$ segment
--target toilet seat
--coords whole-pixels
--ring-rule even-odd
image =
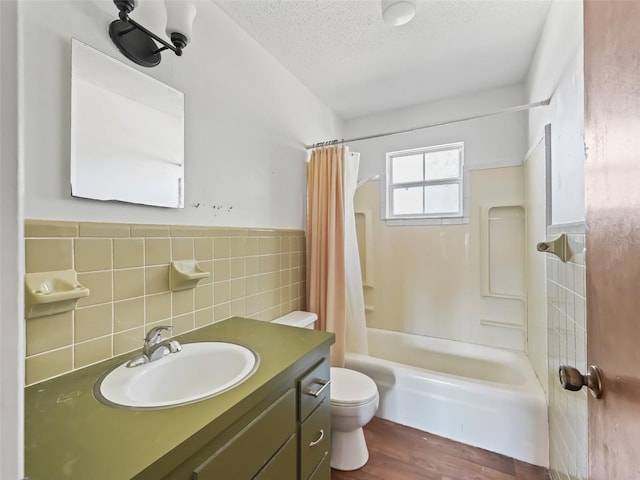
[[[330,404],[337,406],[357,406],[367,404],[373,401],[377,398],[378,394],[377,386],[373,380],[367,376],[359,372],[350,369],[331,367],[330,371],[331,383]]]

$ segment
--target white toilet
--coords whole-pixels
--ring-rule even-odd
[[[331,467],[338,470],[350,471],[358,469],[365,465],[369,457],[362,427],[368,423],[376,413],[379,402],[379,395],[375,382],[364,374],[350,369],[331,367],[330,372],[331,383],[330,398],[332,436]],[[317,318],[315,313],[296,311],[273,320],[274,323],[312,329]]]

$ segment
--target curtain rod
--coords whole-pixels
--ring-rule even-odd
[[[419,130],[451,124],[493,116],[521,111],[541,106],[546,106],[550,104],[551,98],[532,103],[512,107],[488,113],[442,122],[401,130],[393,131],[348,139],[334,140],[318,143],[311,145],[305,145],[305,150],[337,144],[343,144],[349,142],[354,142],[401,134],[410,133]]]

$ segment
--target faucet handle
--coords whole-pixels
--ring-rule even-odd
[[[173,327],[169,326],[160,326],[152,328],[149,332],[148,331],[145,337],[145,344],[154,345],[160,343],[161,339],[161,335],[163,331],[171,331]]]

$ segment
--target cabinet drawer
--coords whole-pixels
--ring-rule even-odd
[[[299,397],[300,413],[299,418],[301,422],[305,420],[308,415],[325,399],[328,401],[330,397],[330,367],[328,358],[325,358],[309,372],[299,379]]]
[[[330,450],[330,401],[327,397],[301,426],[300,441],[300,451],[301,479],[305,480],[312,474],[318,465]]]
[[[295,391],[291,388],[271,406],[252,421],[227,443],[193,471],[192,480],[218,480],[222,479],[251,480],[296,430],[295,407]]]
[[[293,434],[287,442],[269,462],[254,478],[254,480],[297,480],[297,437]]]
[[[308,480],[331,480],[331,475],[330,456],[328,451],[326,455]]]

